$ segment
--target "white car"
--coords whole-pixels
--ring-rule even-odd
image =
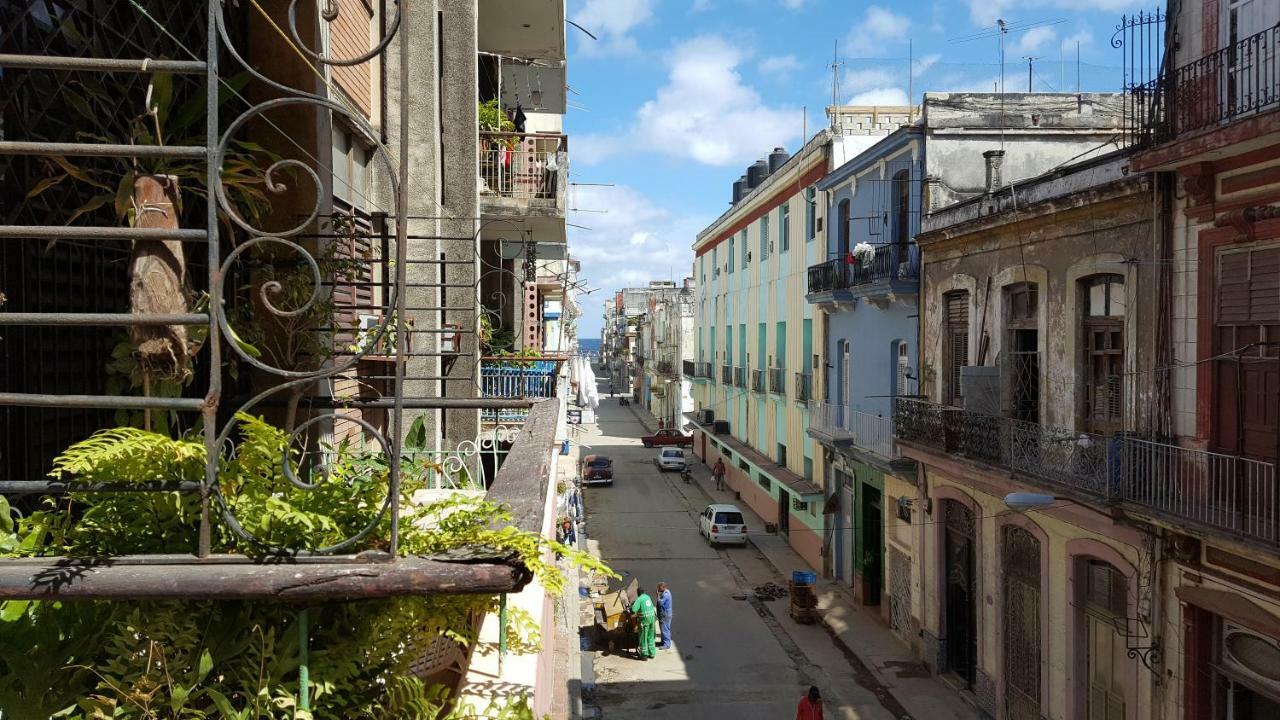
[[[699,529],[701,534],[707,538],[709,544],[740,544],[745,545],[747,541],[747,529],[743,515],[739,508],[730,504],[711,504],[706,507],[699,518]]]
[[[666,447],[661,450],[655,461],[660,471],[664,472],[669,470],[682,471],[686,468],[687,462],[683,450],[677,447]]]

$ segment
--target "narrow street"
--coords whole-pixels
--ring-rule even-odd
[[[638,439],[646,430],[634,411],[608,396],[604,386],[596,424],[583,435],[584,452],[602,453],[614,459],[614,486],[585,489],[587,548],[604,558],[614,569],[632,573],[650,593],[658,581],[666,581],[673,592],[675,651],[659,650],[657,659],[643,662],[630,655],[594,652],[595,704],[604,718],[679,718],[716,717],[769,720],[792,717],[799,697],[811,684],[821,687],[829,718],[900,718],[909,715],[898,702],[856,659],[849,658],[821,625],[798,625],[787,614],[787,600],[757,601],[751,590],[769,581],[785,586],[785,577],[754,546],[711,548],[697,530],[697,515],[712,499],[699,481],[685,485],[677,473],[660,473],[652,462],[657,450],[644,448]],[[704,479],[710,478],[707,469],[699,464],[693,470]],[[727,493],[715,501],[733,502]],[[749,525],[750,532],[762,532],[763,528]]]

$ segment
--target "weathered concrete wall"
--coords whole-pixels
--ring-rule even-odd
[[[921,235],[924,258],[922,338],[923,392],[941,402],[940,376],[943,365],[943,294],[964,288],[970,291],[969,364],[994,366],[1004,348],[1005,286],[1029,281],[1039,285],[1040,422],[1053,427],[1078,428],[1083,384],[1080,361],[1082,350],[1080,280],[1093,274],[1112,273],[1124,276],[1126,297],[1124,407],[1125,427],[1136,431],[1158,426],[1152,414],[1160,411],[1154,396],[1153,370],[1156,366],[1156,331],[1160,304],[1139,300],[1157,297],[1158,244],[1152,230],[1152,202],[1148,178],[1135,176],[1022,208],[1019,213],[1001,213]],[[984,359],[978,356],[984,338],[988,345]]]

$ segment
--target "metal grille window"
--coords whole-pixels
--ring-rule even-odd
[[[947,293],[944,297],[944,314],[945,330],[943,392],[943,399],[945,403],[958,406],[961,402],[960,383],[961,369],[969,364],[968,354],[969,344],[969,291],[960,290]]]
[[[910,201],[911,193],[910,170],[903,169],[893,176],[895,219],[894,233],[895,243],[904,250],[910,239]]]
[[[1122,403],[1124,348],[1125,289],[1123,276],[1108,274],[1086,278],[1082,283],[1082,294],[1085,299],[1083,324],[1084,380],[1083,416],[1086,430],[1099,433],[1122,430]]]
[[[1039,378],[1038,287],[1032,283],[1018,283],[1005,288],[1006,310],[1006,349],[1002,364],[1008,403],[1006,410],[1010,417],[1032,423],[1039,422]]]
[[[1030,532],[1020,527],[1005,526],[1002,539],[1002,559],[1004,583],[1004,639],[1005,717],[1011,720],[1039,720],[1041,705],[1041,662],[1040,604],[1041,584],[1040,561],[1040,543]]]

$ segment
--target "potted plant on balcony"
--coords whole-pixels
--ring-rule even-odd
[[[858,242],[851,252],[850,256],[852,260],[851,264],[857,264],[863,267],[868,267],[872,264],[875,254],[875,248],[871,244],[864,242]]]

